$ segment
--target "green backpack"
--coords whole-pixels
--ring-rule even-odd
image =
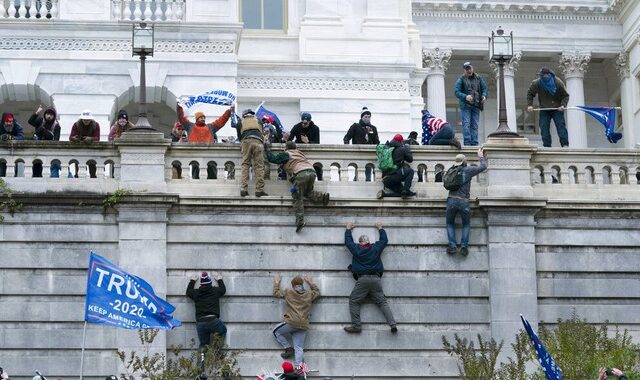
[[[395,170],[397,167],[393,161],[392,154],[395,148],[384,144],[379,144],[376,146],[377,166],[381,171]]]

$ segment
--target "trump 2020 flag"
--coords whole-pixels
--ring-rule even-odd
[[[181,321],[174,319],[171,315],[176,308],[154,294],[154,289],[144,280],[128,273],[92,251],[88,269],[85,314],[85,322],[101,324],[128,329],[147,329],[151,328],[172,329],[181,325]]]
[[[547,380],[562,380],[561,370],[557,365],[542,343],[537,335],[533,330],[529,322],[521,315],[521,319],[524,326],[529,336],[537,353],[539,362],[546,376]]]
[[[616,108],[602,107],[580,106],[575,107],[582,110],[593,117],[601,123],[605,128],[605,134],[609,142],[616,143],[623,137],[621,133],[615,132],[615,124]]]
[[[280,121],[277,115],[273,112],[267,109],[262,105],[264,104],[260,104],[256,111],[255,111],[257,120],[261,120],[265,116],[270,116],[274,121],[274,125],[276,122],[278,126],[282,128],[283,131],[285,131],[283,124]]]

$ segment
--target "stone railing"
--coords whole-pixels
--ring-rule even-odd
[[[0,19],[17,19],[29,21],[39,21],[58,18],[59,0],[0,0]]]
[[[151,21],[156,22],[183,21],[185,13],[185,0],[112,0],[112,15],[114,20],[137,21]]]
[[[211,186],[215,187],[215,196],[237,196],[241,171],[240,145],[236,144],[171,144],[159,135],[149,144],[142,135],[136,134],[136,139],[128,142],[124,137],[115,143],[97,143],[90,146],[58,142],[53,143],[26,141],[0,144],[0,175],[15,183],[18,191],[29,191],[43,186],[30,186],[34,182],[52,182],[46,178],[55,178],[61,185],[55,185],[56,190],[77,190],[78,179],[99,180],[113,183],[97,191],[109,191],[114,186],[125,188],[152,189],[196,196],[211,194]],[[534,146],[526,144],[514,149],[488,143],[485,149],[491,173],[475,177],[471,197],[494,196],[504,188],[514,187],[525,191],[526,196],[538,196],[553,199],[629,200],[636,196],[640,173],[639,152],[632,150],[580,150],[538,149]],[[376,167],[375,147],[371,146],[311,145],[302,148],[322,176],[317,186],[339,197],[354,198],[371,198],[381,187],[381,173]],[[414,188],[420,198],[440,199],[447,196],[441,183],[444,170],[453,164],[455,156],[459,151],[447,146],[437,147],[413,147]],[[270,164],[266,189],[272,189],[277,194],[286,193],[288,182],[278,179],[278,166]],[[475,149],[466,148],[462,150],[471,162],[477,161]],[[126,168],[135,168],[129,176],[120,174]],[[281,151],[284,146],[277,144],[272,147],[272,151]]]

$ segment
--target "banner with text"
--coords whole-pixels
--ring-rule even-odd
[[[129,329],[147,329],[151,328],[172,329],[181,325],[181,321],[174,319],[171,315],[176,308],[157,296],[152,287],[144,280],[128,273],[92,251],[88,269],[85,311],[85,322],[100,324]]]
[[[192,107],[197,104],[209,104],[223,106],[231,106],[235,102],[236,98],[234,94],[229,91],[225,90],[213,90],[207,92],[203,94],[191,96],[184,96],[180,98],[178,102],[182,107],[184,109],[188,109]]]

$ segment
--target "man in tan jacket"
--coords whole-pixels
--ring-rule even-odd
[[[285,350],[281,355],[284,359],[291,358],[295,353],[294,363],[297,369],[304,361],[303,354],[303,347],[309,325],[309,321],[310,311],[313,301],[320,297],[320,293],[319,289],[310,276],[304,277],[304,281],[309,285],[309,290],[304,288],[303,278],[299,276],[294,277],[291,282],[292,288],[281,290],[280,286],[281,278],[279,274],[274,277],[273,291],[273,295],[278,298],[284,298],[285,302],[284,321],[279,324],[274,328],[273,333],[277,341],[282,345]],[[293,347],[285,336],[290,334]]]

